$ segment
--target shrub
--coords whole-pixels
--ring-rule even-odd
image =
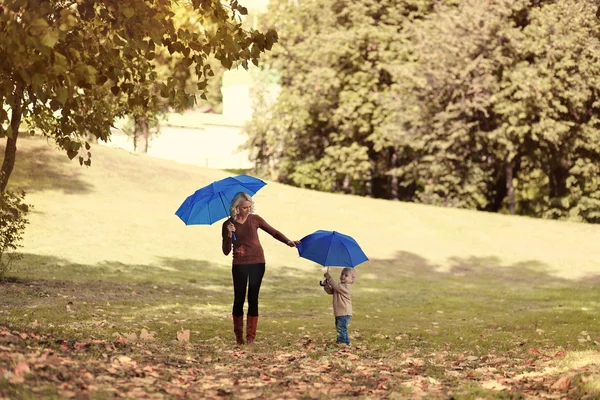
[[[27,215],[31,207],[24,203],[25,193],[24,191],[15,192],[7,191],[0,194],[0,280],[9,269],[12,262],[23,256],[16,252],[17,248],[22,246],[18,244],[22,239],[26,224],[28,224]]]

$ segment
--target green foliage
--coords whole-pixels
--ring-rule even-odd
[[[402,161],[397,170],[401,185],[415,187],[414,200],[430,204],[479,209],[494,209],[506,195],[504,188],[505,163],[512,161],[505,146],[497,138],[496,129],[501,122],[493,109],[503,72],[512,63],[511,46],[507,41],[515,14],[527,7],[525,2],[497,1],[486,4],[469,0],[458,7],[452,6],[441,8],[424,19],[415,22],[410,29],[411,38],[410,43],[414,61],[398,63],[394,77],[401,83],[402,104],[398,104],[390,111],[397,115],[397,122],[401,128],[396,133],[401,152],[411,157]]]
[[[274,3],[272,25],[282,33],[282,44],[264,64],[280,73],[281,94],[275,104],[264,101],[256,108],[256,117],[251,126],[249,145],[258,167],[284,182],[321,190],[343,191],[438,205],[598,223],[600,214],[598,166],[600,159],[599,113],[600,61],[600,25],[595,15],[597,6],[593,0],[578,1],[496,0],[488,2],[473,0],[458,2],[396,1],[320,2],[316,0],[302,2],[297,8],[287,2]]]
[[[519,175],[526,179],[528,175],[538,170],[543,173],[544,181],[539,187],[536,216],[592,222],[598,223],[600,210],[597,166],[600,159],[600,149],[598,88],[600,84],[600,60],[597,49],[600,44],[600,28],[593,12],[596,5],[588,1],[580,2],[566,0],[532,10],[529,17],[531,23],[522,30],[522,37],[515,37],[513,44],[516,50],[522,57],[505,76],[496,109],[505,121],[499,131],[502,136],[513,137],[510,142],[520,142],[521,146],[515,146],[515,156],[527,161],[528,169],[523,169]]]
[[[402,35],[399,29],[410,12],[408,2],[384,1],[333,2],[320,0],[302,1],[298,5],[285,1],[271,2],[266,26],[277,29],[281,37],[280,45],[267,60],[265,65],[280,74],[281,93],[276,103],[258,103],[255,119],[248,129],[250,139],[248,145],[259,168],[270,169],[271,176],[300,186],[324,190],[351,192],[369,195],[372,180],[385,175],[388,165],[379,152],[390,147],[389,137],[382,127],[385,116],[383,104],[390,95],[391,83],[388,65],[401,51]]]
[[[27,215],[31,207],[23,202],[25,195],[24,191],[16,192],[7,191],[0,194],[0,280],[9,269],[13,261],[21,258],[21,255],[15,252],[19,246],[19,243],[22,239],[25,227],[28,222]]]
[[[264,32],[244,30],[237,18],[246,13],[246,9],[234,1],[229,7],[213,1],[193,1],[186,15],[193,24],[177,25],[173,1],[151,2],[136,0],[120,3],[108,1],[90,2],[60,1],[23,1],[9,0],[0,5],[0,29],[3,39],[0,43],[0,137],[16,139],[21,118],[27,121],[33,132],[39,132],[55,140],[71,159],[78,157],[80,163],[89,165],[91,154],[85,148],[85,139],[88,135],[105,141],[110,134],[110,127],[115,118],[132,112],[141,115],[150,110],[159,109],[166,99],[173,108],[184,108],[194,105],[197,91],[203,96],[213,72],[207,57],[212,56],[227,68],[239,65],[247,67],[249,61],[257,64],[262,53],[270,49],[277,40],[275,31]],[[178,65],[170,74],[159,73],[155,59],[167,53],[178,57],[172,61]],[[193,91],[185,86],[189,75],[188,68],[192,68],[197,84]],[[3,188],[10,177],[11,169],[3,166],[4,177]]]
[[[222,101],[222,96],[220,90],[221,78],[225,69],[214,56],[210,56],[204,61],[207,68],[203,71],[205,76],[195,74],[191,59],[182,53],[172,51],[166,47],[158,47],[150,57],[152,67],[156,75],[156,79],[139,82],[134,87],[135,94],[121,92],[121,101],[129,105],[127,115],[136,121],[132,130],[127,133],[134,138],[134,145],[140,141],[147,144],[150,130],[159,133],[159,120],[168,112],[173,110],[180,111],[191,108],[200,104],[217,107]],[[205,21],[199,20],[190,2],[172,4],[174,28],[178,31],[198,32],[205,30],[214,34],[219,25],[211,21]],[[168,95],[163,86],[157,83],[166,81],[175,78],[177,90],[190,96],[187,102],[176,102]],[[129,102],[131,98],[150,93],[150,101],[141,104]],[[199,92],[199,98],[195,95]]]

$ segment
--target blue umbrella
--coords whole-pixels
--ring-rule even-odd
[[[200,224],[211,224],[229,216],[229,210],[232,202],[236,194],[240,192],[244,192],[252,196],[267,183],[257,178],[246,175],[240,175],[233,177],[228,177],[210,184],[201,188],[185,199],[175,214],[187,225]]]
[[[337,266],[353,268],[359,264],[368,260],[368,258],[355,240],[351,237],[335,231],[319,230],[302,238],[297,248],[300,256],[318,263],[324,266]]]

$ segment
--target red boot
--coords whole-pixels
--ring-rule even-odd
[[[242,345],[244,344],[243,333],[243,326],[244,322],[243,319],[243,315],[241,316],[233,316],[234,328],[234,332],[236,337],[236,341],[238,345]]]
[[[258,320],[258,316],[253,316],[247,315],[246,337],[246,340],[247,344],[252,344],[256,335],[257,324]]]

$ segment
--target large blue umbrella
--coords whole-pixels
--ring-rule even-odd
[[[300,243],[297,247],[300,257],[308,259],[327,267],[332,266],[348,267],[353,268],[363,262],[368,260],[368,258],[355,240],[351,237],[335,231],[319,230],[300,239]]]
[[[228,177],[210,184],[199,189],[191,195],[187,197],[175,213],[186,225],[201,224],[211,224],[229,216],[229,210],[232,202],[236,194],[240,192],[244,192],[252,196],[267,183],[257,178],[247,175],[240,175],[233,177]]]

